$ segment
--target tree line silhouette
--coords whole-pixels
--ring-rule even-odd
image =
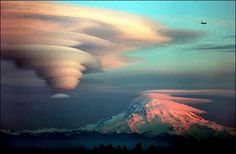
[[[233,139],[222,139],[218,140],[217,138],[212,138],[203,141],[199,141],[190,139],[185,142],[178,145],[176,145],[172,147],[163,147],[155,145],[151,145],[147,148],[144,148],[144,147],[141,142],[138,142],[133,148],[129,148],[125,145],[120,145],[114,146],[110,143],[106,144],[102,144],[94,146],[92,149],[87,149],[83,147],[81,147],[77,149],[13,149],[9,148],[5,149],[0,147],[0,149],[1,153],[5,154],[13,154],[17,153],[17,154],[21,153],[28,154],[35,154],[39,153],[48,154],[82,154],[92,154],[96,153],[107,154],[147,154],[165,154],[170,153],[174,154],[179,153],[183,154],[188,153],[188,154],[199,153],[197,154],[204,153],[212,153],[216,151],[218,152],[216,153],[232,153],[232,151],[235,151],[235,138]]]

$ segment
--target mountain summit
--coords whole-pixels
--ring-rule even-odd
[[[231,134],[235,131],[230,129],[211,121],[205,119],[198,115],[206,112],[192,107],[179,102],[186,101],[197,101],[201,100],[207,102],[206,100],[202,99],[189,98],[181,97],[176,97],[166,94],[157,93],[153,92],[154,93],[145,93],[135,99],[133,104],[131,104],[127,111],[111,117],[86,126],[82,128],[82,130],[89,131],[94,131],[102,133],[130,133],[145,134],[150,136],[154,136],[163,134],[186,135],[198,135],[203,133],[205,134],[209,134],[213,133],[218,135],[222,133]]]
[[[87,133],[94,132],[100,134],[137,134],[144,135],[148,137],[153,137],[163,135],[191,136],[199,139],[208,137],[213,136],[236,136],[235,129],[226,127],[216,123],[212,121],[207,120],[199,115],[206,113],[206,112],[187,105],[189,103],[206,103],[211,101],[207,99],[191,98],[172,96],[173,95],[152,91],[146,91],[138,97],[133,100],[133,102],[126,111],[114,116],[99,121],[93,124],[90,124],[80,128],[76,129],[50,129],[30,130],[16,131],[4,130],[0,130],[0,132],[7,134],[20,135],[38,135],[57,134],[69,136],[83,133]]]

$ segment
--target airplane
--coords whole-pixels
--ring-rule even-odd
[[[200,24],[207,24],[207,22],[201,21]]]

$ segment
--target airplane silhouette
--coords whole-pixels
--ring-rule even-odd
[[[200,24],[207,24],[207,22],[201,21]]]

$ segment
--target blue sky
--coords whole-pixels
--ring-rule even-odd
[[[222,71],[230,72],[234,71],[234,64],[235,60],[234,58],[235,52],[223,52],[223,50],[217,50],[213,51],[205,50],[200,51],[190,50],[194,46],[208,45],[219,46],[226,44],[233,45],[235,41],[235,37],[226,39],[227,35],[235,35],[235,13],[235,1],[228,2],[220,1],[201,1],[203,2],[191,1],[176,2],[170,1],[148,1],[150,2],[141,1],[137,2],[133,1],[125,1],[121,2],[113,1],[110,2],[106,1],[83,1],[79,2],[75,1],[61,3],[77,4],[81,5],[127,12],[141,15],[169,27],[193,30],[199,31],[205,33],[205,36],[194,41],[180,44],[175,44],[170,47],[158,47],[150,49],[145,49],[134,52],[130,52],[123,56],[139,58],[144,59],[144,61],[130,66],[128,69],[134,70],[142,68],[143,65],[145,70],[147,65],[154,69],[154,71],[167,70],[174,72],[186,73],[187,72],[192,73],[196,72],[199,73],[199,71],[203,73],[211,72],[213,73]],[[209,22],[207,25],[202,25],[198,24],[201,20]]]

